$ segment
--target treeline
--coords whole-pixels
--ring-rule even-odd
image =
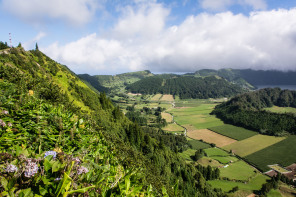
[[[8,42],[3,43],[5,42],[0,41],[0,50],[9,48],[8,44],[6,43]]]
[[[226,123],[247,128],[253,130],[255,130],[263,134],[274,135],[278,136],[283,135],[288,133],[292,134],[296,134],[296,119],[295,114],[289,113],[282,114],[270,112],[263,109],[267,107],[271,107],[274,105],[282,107],[296,107],[296,91],[284,90],[277,88],[267,88],[257,91],[243,94],[235,97],[230,100],[215,107],[212,113],[222,120]]]
[[[127,85],[127,90],[133,93],[150,94],[154,94],[158,93],[165,94],[171,94],[175,96],[179,96],[182,99],[193,98],[197,98],[201,99],[210,98],[226,97],[235,95],[244,91],[238,86],[230,83],[223,79],[219,79],[214,76],[202,78],[193,77],[187,76],[189,77],[176,77],[165,79],[160,76],[152,76],[154,77],[149,77],[136,82],[128,86]]]

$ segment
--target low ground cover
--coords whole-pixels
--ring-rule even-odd
[[[162,96],[162,94],[157,94],[155,95],[149,100],[154,101],[159,101],[159,100]]]
[[[234,163],[229,164],[228,166],[220,169],[220,176],[223,177],[227,178],[231,180],[236,180],[247,181],[253,176],[257,173],[254,168],[249,165],[245,162],[241,160]]]
[[[174,100],[173,95],[170,95],[164,94],[161,98],[160,100],[162,101],[166,101],[173,102]]]
[[[193,150],[194,149],[196,150],[201,149],[210,148],[210,145],[204,142],[198,140],[190,139],[192,138],[188,138],[186,139],[190,142],[188,143],[191,144]]]
[[[167,127],[161,128],[165,131],[179,134],[184,134],[184,128],[183,128],[175,123],[171,123],[166,126]]]
[[[277,113],[296,113],[296,108],[288,107],[282,107],[274,106],[270,108],[265,108],[265,110]]]
[[[223,125],[209,128],[209,129],[222,135],[224,135],[237,140],[243,140],[258,134],[258,133],[244,128],[231,125],[227,124],[225,124]]]

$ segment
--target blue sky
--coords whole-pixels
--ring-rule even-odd
[[[38,41],[39,48],[46,54],[55,60],[66,65],[76,73],[103,74],[114,74],[148,69],[154,72],[193,72],[200,69],[207,68],[217,69],[222,68],[241,68],[286,70],[296,70],[296,0],[181,0],[177,1],[161,0],[34,0],[0,0],[0,40],[9,43],[9,33],[11,33],[14,47],[21,41],[26,50],[33,49]]]

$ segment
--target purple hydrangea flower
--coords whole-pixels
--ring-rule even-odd
[[[15,165],[11,164],[9,164],[6,169],[6,172],[10,173],[11,172],[16,172],[18,169]]]
[[[78,176],[79,175],[83,173],[87,173],[89,171],[86,167],[80,166],[77,171]]]
[[[7,125],[8,127],[12,127],[12,123],[9,122]]]
[[[29,159],[27,162],[27,164],[25,168],[25,172],[24,173],[25,177],[28,177],[29,178],[35,175],[38,171],[38,166],[37,164],[33,162]]]
[[[81,162],[79,158],[77,157],[76,157],[72,159],[73,162],[74,160],[76,164],[79,164]]]
[[[47,151],[46,153],[45,151],[45,155],[44,158],[50,155],[54,156],[53,157],[53,159],[55,159],[57,154],[55,151]]]
[[[2,127],[6,127],[6,123],[2,121],[1,125]]]
[[[10,113],[9,112],[5,110],[1,112],[6,115]]]

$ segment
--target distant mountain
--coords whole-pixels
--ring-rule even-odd
[[[216,75],[224,78],[229,81],[239,85],[243,87],[250,88],[254,86],[261,85],[296,85],[296,72],[291,71],[287,72],[270,70],[265,71],[263,70],[240,69],[224,69],[216,70],[206,69],[205,69],[194,72],[194,76],[211,76]]]
[[[96,88],[97,90],[102,91],[107,91],[116,92],[116,93],[124,91],[126,85],[131,84],[142,79],[146,77],[155,76],[150,71],[146,70],[144,71],[132,72],[115,75],[97,75],[91,76],[87,74],[81,74],[77,76],[86,81]]]

